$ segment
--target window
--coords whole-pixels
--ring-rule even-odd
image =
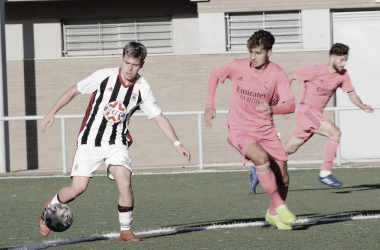
[[[87,20],[76,20],[66,21],[63,26],[64,44],[64,51],[65,56],[98,55],[110,55],[115,54],[120,55],[126,43],[133,41],[137,41],[142,43],[147,47],[148,53],[172,52],[172,25],[171,18],[136,18],[132,19],[119,19]]]
[[[296,45],[301,46],[302,42],[301,11],[288,13],[263,13],[241,14],[226,14],[227,30],[227,50],[245,50],[247,41],[252,34],[256,31],[262,29],[270,31],[274,36],[276,40],[275,44],[279,44]]]

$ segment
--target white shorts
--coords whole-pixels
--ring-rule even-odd
[[[89,145],[79,145],[77,148],[74,159],[71,172],[71,177],[75,176],[92,177],[94,172],[98,169],[100,165],[102,160],[104,160],[107,170],[107,175],[111,180],[115,180],[108,170],[108,165],[119,165],[123,166],[128,169],[132,172],[131,161],[128,153],[128,149],[126,145],[110,145],[98,147]]]

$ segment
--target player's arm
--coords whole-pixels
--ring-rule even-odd
[[[174,144],[175,142],[179,142],[179,140],[169,120],[161,113],[153,118],[153,119],[157,124],[159,127],[163,132],[168,139]],[[186,157],[189,163],[191,162],[191,156],[187,149],[182,146],[182,144],[178,144],[180,145],[175,145],[177,152],[184,158]]]
[[[53,125],[54,119],[55,114],[63,107],[69,103],[76,95],[80,94],[80,93],[78,89],[77,84],[76,84],[70,88],[60,96],[56,103],[54,104],[46,115],[43,119],[40,124],[40,128],[43,133],[46,129],[46,126],[49,122],[49,125],[50,129]]]
[[[216,73],[216,69],[215,69],[210,73],[207,85],[206,105],[204,116],[205,123],[207,127],[212,127],[212,121],[216,116],[216,110],[214,107],[214,99],[215,93],[218,83],[219,80]]]
[[[290,85],[292,84],[293,80],[297,80],[296,76],[293,70],[292,72],[290,72],[287,74],[287,78]]]
[[[365,112],[369,113],[373,113],[374,111],[374,109],[372,107],[362,103],[361,99],[359,97],[355,92],[356,91],[351,91],[347,93],[350,99],[354,104],[360,108]]]
[[[257,110],[262,111],[264,115],[271,114],[287,114],[292,113],[295,111],[296,105],[294,100],[292,99],[288,100],[286,100],[282,105],[270,106],[267,102],[263,102],[261,101],[260,105],[257,106]]]

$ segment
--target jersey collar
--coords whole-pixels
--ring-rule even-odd
[[[119,68],[119,72],[118,76],[119,74],[119,79],[123,87],[127,88],[131,87],[140,79],[140,75],[137,75],[136,80],[131,83],[127,85],[128,84],[125,84],[122,78],[121,73],[121,68]]]

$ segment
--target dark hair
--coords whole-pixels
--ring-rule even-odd
[[[336,43],[331,47],[330,51],[330,55],[335,55],[339,56],[348,55],[349,49],[350,48],[346,45],[340,43]]]
[[[268,31],[262,30],[257,30],[247,41],[247,46],[248,50],[250,50],[256,47],[260,47],[261,46],[266,50],[271,50],[275,40],[274,36]]]
[[[142,44],[141,43],[132,41],[133,42],[128,42],[125,46],[123,50],[123,57],[124,57],[126,53],[129,57],[139,59],[142,61],[140,62],[144,62],[145,59],[147,54],[147,50],[145,46]]]

